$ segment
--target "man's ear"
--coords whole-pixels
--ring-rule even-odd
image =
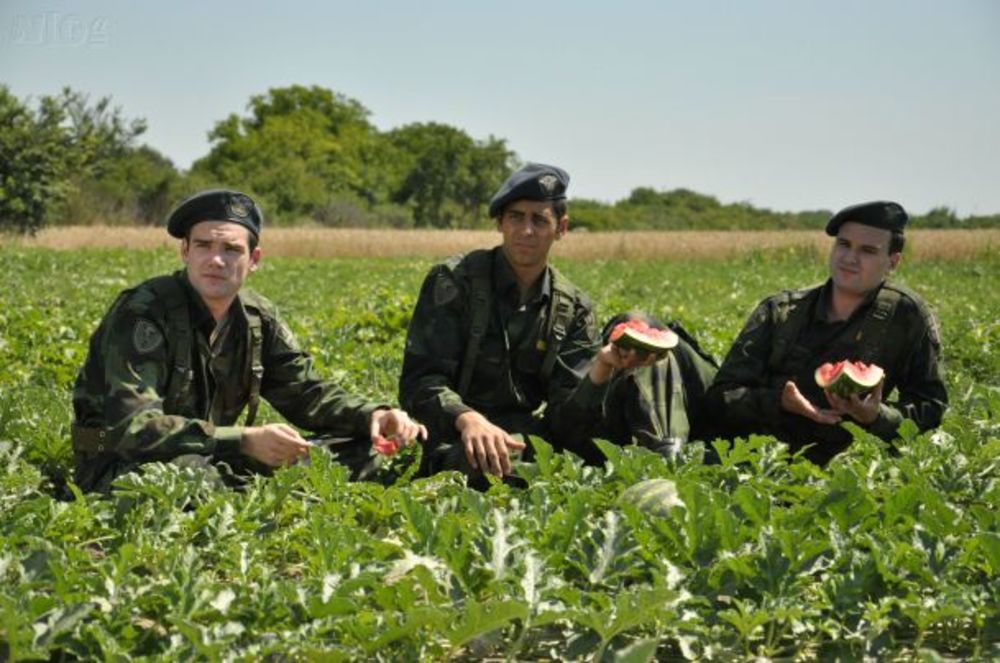
[[[557,221],[556,230],[556,238],[559,239],[568,232],[570,219],[569,219],[568,215],[564,215]]]
[[[187,262],[188,253],[189,247],[189,242],[187,238],[182,238],[179,247],[180,251],[180,256],[185,263]]]
[[[262,257],[262,251],[260,245],[251,251],[249,256],[250,260],[249,269],[251,272],[256,271]]]
[[[902,258],[902,252],[898,252],[890,254],[890,272],[895,270],[901,262]]]

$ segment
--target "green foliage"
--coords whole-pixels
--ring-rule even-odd
[[[518,161],[503,138],[473,139],[463,130],[436,122],[413,123],[382,132],[369,122],[370,111],[359,101],[322,87],[293,85],[271,89],[248,100],[246,115],[230,114],[210,131],[211,151],[194,163],[190,172],[179,173],[169,160],[148,146],[135,147],[134,141],[146,128],[143,120],[126,121],[107,97],[90,104],[86,95],[66,89],[58,95],[42,97],[34,111],[0,85],[0,230],[35,232],[45,224],[160,224],[173,204],[201,188],[224,187],[243,189],[261,202],[269,221],[281,225],[309,221],[337,227],[474,227],[488,225],[484,206]],[[574,227],[594,230],[757,229],[821,229],[830,215],[830,211],[776,212],[745,203],[723,204],[714,197],[683,189],[662,192],[641,186],[613,205],[586,199],[571,199],[570,211]],[[913,220],[919,228],[1000,228],[1000,214],[960,218],[948,207],[939,207]]]
[[[41,96],[35,110],[13,96],[6,86],[0,86],[0,231],[36,232],[52,217],[75,189],[75,180],[99,173],[108,161],[121,154],[146,127],[141,121],[126,122],[117,109],[110,109],[110,99],[104,98],[89,106],[86,96],[66,88],[57,96]]]
[[[418,124],[397,128],[386,134],[386,139],[400,155],[402,167],[402,179],[391,195],[394,201],[412,205],[415,224],[419,226],[454,227],[467,227],[486,220],[484,207],[501,182],[510,176],[513,153],[508,150],[504,141],[491,137],[486,141],[475,141],[461,130],[437,123]]]
[[[318,453],[310,466],[291,468],[254,482],[242,493],[216,491],[200,471],[161,464],[120,480],[115,497],[58,502],[50,495],[52,475],[69,467],[69,391],[92,330],[119,289],[175,266],[173,252],[65,252],[0,248],[8,286],[0,292],[0,562],[0,653],[13,659],[290,658],[402,660],[571,658],[597,660],[812,658],[827,659],[991,658],[1000,656],[1000,360],[996,299],[978,284],[1000,280],[1000,261],[907,265],[905,282],[928,296],[941,316],[952,404],[939,431],[922,435],[904,427],[896,456],[858,428],[853,448],[824,470],[792,458],[771,438],[715,442],[721,463],[704,466],[700,444],[669,460],[642,449],[607,446],[608,467],[592,469],[536,440],[537,462],[520,468],[527,490],[496,484],[485,494],[467,490],[456,473],[418,480],[406,476],[393,487],[347,483],[346,472]],[[404,329],[427,261],[274,259],[253,276],[253,287],[276,300],[323,373],[339,378],[349,389],[392,400],[401,360]],[[566,263],[560,267],[593,295],[603,315],[635,305],[681,322],[720,357],[754,303],[771,290],[818,278],[823,268],[809,253],[775,253],[727,263]],[[631,486],[651,478],[670,481],[670,508],[643,512],[625,496]]]

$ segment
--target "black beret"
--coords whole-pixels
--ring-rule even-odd
[[[489,209],[489,218],[496,218],[501,215],[505,206],[509,203],[517,200],[550,201],[562,200],[566,198],[565,192],[569,182],[569,175],[560,168],[543,164],[529,163],[509,177],[494,195],[490,202]]]
[[[185,200],[172,211],[167,220],[167,228],[170,235],[177,238],[184,238],[192,225],[204,221],[226,221],[242,225],[259,238],[263,223],[263,213],[249,196],[236,191],[219,189],[202,191]]]
[[[833,215],[826,225],[826,234],[836,236],[842,224],[850,221],[893,231],[903,231],[908,221],[908,216],[903,207],[894,202],[884,201],[874,201],[847,207]]]

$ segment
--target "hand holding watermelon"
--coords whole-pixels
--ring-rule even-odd
[[[818,385],[823,388],[827,398],[835,412],[848,415],[858,422],[866,425],[874,422],[878,415],[882,399],[884,374],[883,369],[877,365],[845,360],[843,361],[823,364],[815,371],[815,378]]]
[[[370,423],[370,435],[373,447],[381,455],[393,455],[401,448],[413,443],[417,438],[426,439],[427,431],[424,426],[410,419],[406,412],[398,409],[378,409],[372,413]]]

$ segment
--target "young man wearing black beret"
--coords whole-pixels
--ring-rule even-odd
[[[590,299],[547,261],[553,244],[566,234],[569,224],[565,193],[570,177],[560,168],[543,164],[529,164],[512,175],[493,196],[488,211],[503,239],[500,246],[456,256],[432,268],[423,284],[408,331],[399,394],[400,403],[427,425],[429,436],[424,448],[423,473],[458,469],[483,486],[483,474],[510,476],[513,456],[530,455],[522,436],[538,435],[559,445],[570,398],[589,398],[596,393],[575,390],[600,344]],[[576,409],[596,408],[600,402],[575,403]]]
[[[372,445],[377,437],[394,437],[404,444],[427,432],[400,410],[353,396],[334,383],[321,379],[270,301],[242,287],[261,259],[262,212],[246,194],[227,190],[209,190],[187,199],[169,215],[168,233],[179,240],[184,269],[149,280],[120,294],[91,338],[89,354],[76,382],[73,401],[75,416],[72,435],[76,466],[75,481],[83,490],[109,492],[114,479],[151,461],[167,461],[204,468],[226,483],[239,484],[241,475],[290,464],[307,455],[312,444],[287,424],[253,425],[260,397],[264,399],[293,424],[322,435],[326,446],[360,479],[372,471]],[[244,425],[236,425],[243,409],[248,411]]]
[[[903,419],[912,419],[922,431],[939,426],[947,401],[941,362],[941,347],[937,321],[922,299],[915,293],[887,279],[901,263],[907,213],[895,202],[876,201],[847,207],[830,218],[825,232],[835,238],[829,258],[830,278],[822,285],[802,290],[785,291],[764,300],[751,315],[729,351],[707,394],[708,406],[720,415],[723,425],[720,434],[730,437],[755,433],[771,434],[789,443],[793,452],[807,446],[806,457],[822,465],[849,446],[852,435],[838,423],[849,420],[887,441],[893,440]],[[821,364],[843,360],[861,361],[884,368],[884,380],[868,394],[842,397],[819,388],[813,376]]]

